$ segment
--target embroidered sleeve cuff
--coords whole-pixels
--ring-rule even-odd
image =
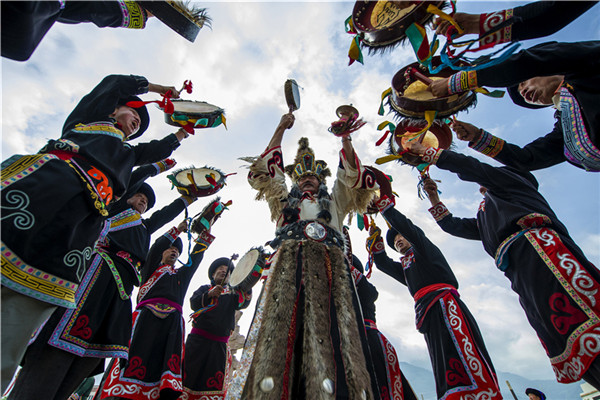
[[[135,79],[137,87],[136,92],[136,94],[143,94],[148,93],[148,84],[149,84],[148,80],[144,77],[143,76],[131,75],[131,77]]]
[[[436,164],[443,149],[441,149],[429,147],[425,152],[422,157],[423,162],[430,164]]]
[[[181,233],[176,227],[172,227],[169,231],[166,232],[163,236],[170,240],[172,242],[176,240],[180,234]]]
[[[200,244],[202,244],[208,247],[211,245],[215,238],[213,235],[211,235],[208,231],[204,231],[195,239],[195,243]]]
[[[513,9],[508,9],[486,14],[488,13],[480,14],[480,35],[483,39],[480,44],[480,47],[491,47],[496,44],[503,43],[511,42],[512,25],[508,25],[486,37],[487,34],[501,24],[513,17]]]
[[[395,201],[392,197],[391,199],[387,196],[383,195],[385,196],[383,196],[377,200],[376,205],[380,213],[384,214],[383,213],[390,208],[395,206]]]
[[[505,142],[504,140],[494,136],[488,132],[482,129],[482,133],[479,139],[475,142],[470,142],[469,145],[474,150],[493,158],[502,150]]]
[[[121,27],[125,28],[134,29],[142,29],[146,26],[147,15],[146,11],[135,1],[120,1],[121,10],[123,15],[123,19]]]
[[[373,244],[372,251],[373,254],[380,254],[384,252],[385,252],[385,247],[383,239],[380,236],[379,240],[378,240]]]
[[[448,80],[447,89],[449,94],[453,94],[460,93],[474,89],[478,87],[477,78],[477,71],[460,71],[450,76]]]
[[[450,214],[449,210],[446,207],[442,202],[440,202],[430,208],[429,207],[429,211],[437,222],[441,220]]]
[[[162,160],[152,164],[155,167],[157,174],[164,172],[174,167],[175,163],[176,162],[172,159],[167,159],[169,158]]]

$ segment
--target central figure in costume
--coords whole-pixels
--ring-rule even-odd
[[[265,199],[270,207],[272,220],[277,224],[276,237],[270,244],[276,251],[271,259],[270,268],[248,337],[238,377],[248,374],[246,383],[235,381],[231,390],[239,383],[243,388],[242,397],[248,399],[331,399],[335,398],[374,399],[369,372],[372,367],[363,325],[359,322],[360,308],[343,249],[342,223],[345,216],[352,211],[365,210],[378,186],[373,173],[362,166],[354,151],[349,135],[343,137],[338,171],[331,195],[327,190],[324,179],[331,174],[324,161],[316,160],[306,138],[300,138],[298,153],[294,164],[284,169],[280,145],[284,131],[294,124],[293,114],[286,114],[282,118],[265,152],[252,162],[248,179],[252,187],[258,191],[257,199]],[[291,177],[293,184],[291,191],[287,189],[284,170]]]

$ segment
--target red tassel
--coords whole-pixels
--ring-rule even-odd
[[[182,127],[185,131],[191,135],[194,135],[195,133],[194,129],[194,125],[189,122],[182,126]]]
[[[192,82],[189,80],[185,80],[184,83],[183,89],[189,94],[193,93],[192,92]]]
[[[369,228],[369,220],[366,214],[363,214],[363,221],[365,229],[368,230]]]
[[[212,176],[208,175],[205,175],[206,180],[210,183],[213,188],[216,187],[217,187],[217,183]]]
[[[147,104],[152,102],[156,102],[159,103],[156,101],[146,101],[148,102],[140,101],[130,101],[125,104],[125,105],[133,108],[139,108]]]
[[[376,146],[380,146],[385,140],[390,132],[390,130],[387,130],[381,138],[376,142]]]

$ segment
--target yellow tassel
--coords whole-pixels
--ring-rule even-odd
[[[452,24],[457,30],[459,34],[463,34],[465,32],[464,31],[452,17],[439,9],[439,8],[434,5],[430,4],[428,6],[426,11],[435,15],[436,15]]]
[[[415,139],[420,135],[426,132],[432,125],[434,120],[437,113],[437,111],[432,110],[428,110],[424,112],[425,116],[425,120],[427,121],[427,125],[422,129],[416,133],[412,133],[410,134],[415,136],[409,140],[413,140]]]
[[[376,159],[375,163],[379,165],[395,160],[402,158],[402,156],[400,155],[386,155],[388,156],[381,157],[377,159]]]

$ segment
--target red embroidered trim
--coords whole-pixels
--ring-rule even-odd
[[[462,362],[455,360],[457,364],[453,369],[456,373],[456,367],[460,367],[464,368],[464,372],[469,371],[469,377],[465,376],[474,386],[473,390],[460,392],[461,398],[465,398],[472,393],[478,396],[487,395],[483,397],[491,400],[496,399],[502,399],[496,375],[488,364],[485,358],[481,357],[480,352],[477,348],[477,343],[474,339],[471,333],[472,328],[467,322],[462,311],[451,292],[442,297],[444,316],[445,320],[451,335],[453,336],[456,349],[462,356]],[[447,373],[452,371],[448,370]]]
[[[435,205],[428,209],[428,210],[437,222],[438,221],[439,221],[446,217],[450,215],[450,213],[446,206],[441,202],[440,202]]]
[[[527,239],[570,297],[585,314],[587,318],[567,339],[563,353],[550,359],[555,374],[559,383],[568,383],[580,380],[594,360],[600,355],[600,295],[600,284],[594,279],[565,245],[555,231],[547,227],[543,227],[530,230],[524,234]]]
[[[281,399],[289,399],[289,377],[291,366],[291,364],[296,336],[297,311],[299,300],[300,291],[299,290],[296,300],[294,304],[290,326],[288,333],[288,337],[286,353],[286,359],[285,368],[283,376],[283,383],[282,394]]]
[[[395,206],[395,202],[394,198],[390,198],[385,195],[384,196],[380,198],[376,201],[376,205],[379,211],[382,213],[389,208]]]
[[[423,162],[431,164],[436,164],[443,149],[432,148],[428,148],[425,152],[422,158]]]

